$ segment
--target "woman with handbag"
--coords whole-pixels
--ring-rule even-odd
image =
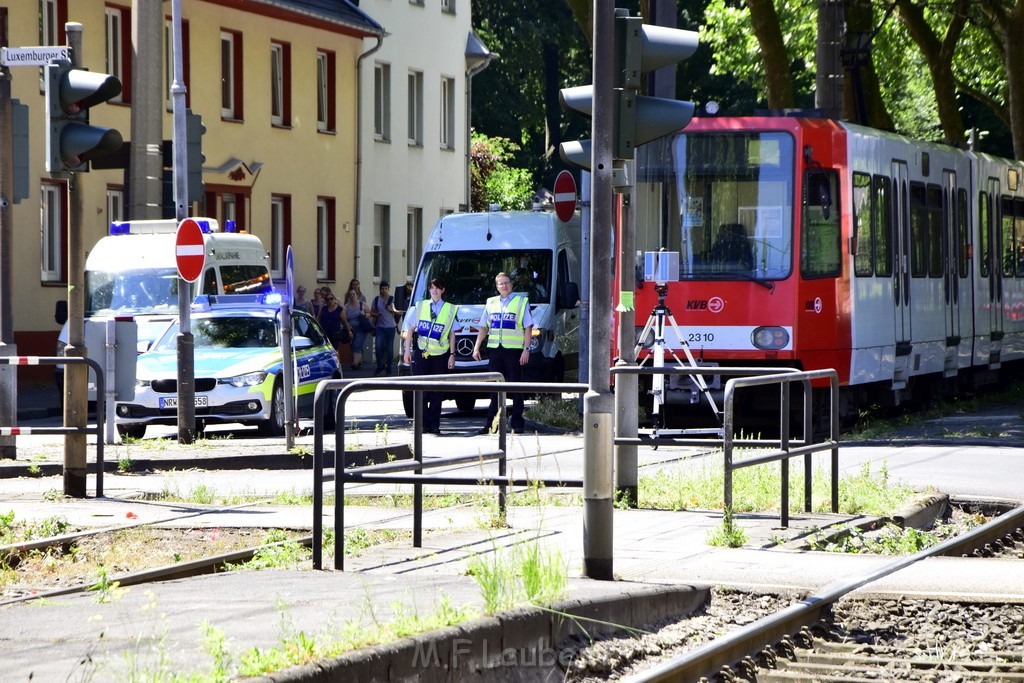
[[[348,344],[352,337],[352,332],[345,315],[345,310],[334,295],[330,294],[326,299],[325,306],[320,315],[320,324],[334,348],[339,351],[339,355],[349,356],[341,347]]]

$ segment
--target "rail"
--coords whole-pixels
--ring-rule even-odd
[[[673,375],[733,376],[725,384],[721,430],[695,438],[625,436],[616,432],[614,445],[670,445],[706,447],[710,444],[720,444],[723,452],[724,468],[724,508],[731,511],[733,503],[733,474],[735,470],[773,462],[781,462],[780,522],[783,527],[789,526],[789,459],[804,455],[804,511],[812,511],[812,454],[830,450],[830,500],[832,513],[838,512],[838,375],[835,370],[800,371],[786,368],[689,366],[656,368],[648,366],[612,367],[612,374],[652,375],[658,373]],[[778,384],[780,388],[779,422],[780,434],[779,440],[737,438],[735,434],[735,394],[738,389]],[[828,378],[830,387],[830,437],[819,442],[814,440],[811,381]],[[790,405],[791,387],[794,382],[800,382],[804,388],[803,415],[803,439],[794,439],[790,433]],[[775,450],[739,460],[734,459],[735,449],[743,447]]]
[[[0,427],[0,436],[12,436],[34,434],[42,434],[63,435],[96,433],[96,498],[103,497],[104,449],[103,417],[106,413],[105,406],[105,378],[101,365],[91,358],[79,357],[10,356],[0,358],[0,365],[24,366],[29,365],[66,365],[85,364],[93,370],[96,381],[97,396],[96,401],[96,423],[94,427],[87,426],[79,427],[20,427],[16,425]]]
[[[498,476],[490,478],[424,474],[423,470],[450,466],[470,461],[464,456],[441,457],[424,463],[422,445],[422,392],[438,390],[441,383],[445,393],[498,393],[499,405],[505,405],[506,393],[585,393],[589,385],[515,382],[504,382],[501,373],[488,372],[456,375],[323,381],[318,385],[314,397],[314,467],[312,551],[314,569],[323,569],[323,491],[325,479],[324,467],[324,401],[335,392],[335,438],[334,465],[335,499],[334,503],[335,535],[334,569],[344,570],[344,487],[346,483],[413,484],[413,547],[422,547],[423,485],[494,486],[498,488],[498,507],[505,512],[507,486],[541,485],[551,487],[582,487],[582,481],[508,478],[506,470],[506,425],[504,419],[498,420],[498,450],[472,455],[472,462],[498,461]],[[413,461],[395,462],[348,469],[345,465],[345,411],[348,398],[356,393],[382,390],[415,392],[414,412]]]
[[[717,671],[761,650],[767,641],[776,642],[785,635],[797,633],[801,628],[815,623],[841,598],[868,584],[891,575],[925,559],[941,556],[958,555],[966,548],[983,544],[991,538],[998,538],[1024,524],[1024,507],[1019,507],[992,520],[964,534],[852,577],[840,580],[823,588],[815,595],[806,598],[777,613],[770,615],[638,674],[622,679],[631,683],[659,683],[673,681],[697,680],[703,677],[714,679]]]

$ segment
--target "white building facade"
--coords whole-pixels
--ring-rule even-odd
[[[415,275],[425,234],[440,215],[468,209],[469,128],[469,85],[473,72],[483,67],[490,57],[472,33],[470,0],[361,0],[360,9],[374,18],[387,32],[382,41],[364,39],[365,50],[358,69],[360,79],[357,230],[353,276],[360,279],[364,293],[372,294],[381,280],[390,280],[394,289]],[[348,284],[339,276],[338,285]]]

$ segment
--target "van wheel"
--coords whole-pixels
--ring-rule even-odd
[[[134,439],[141,439],[144,437],[146,429],[146,425],[142,424],[129,424],[125,425],[117,425],[117,429],[119,436],[123,439],[127,438]]]
[[[285,429],[283,385],[279,377],[275,382],[272,392],[269,418],[259,424],[259,434],[266,436],[280,436],[284,435]]]
[[[402,394],[402,398],[404,411],[407,418],[413,418],[414,408],[413,399],[414,401],[414,393],[410,391],[404,391]]]
[[[460,395],[454,400],[459,411],[466,412],[471,411],[475,408],[476,402],[476,397],[469,395]]]

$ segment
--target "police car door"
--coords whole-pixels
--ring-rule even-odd
[[[311,412],[315,389],[318,382],[331,377],[333,369],[333,349],[313,319],[303,312],[295,311],[292,315],[293,338],[300,337],[308,338],[313,344],[308,347],[295,349],[293,354],[295,370],[294,387],[300,415],[308,416]]]

